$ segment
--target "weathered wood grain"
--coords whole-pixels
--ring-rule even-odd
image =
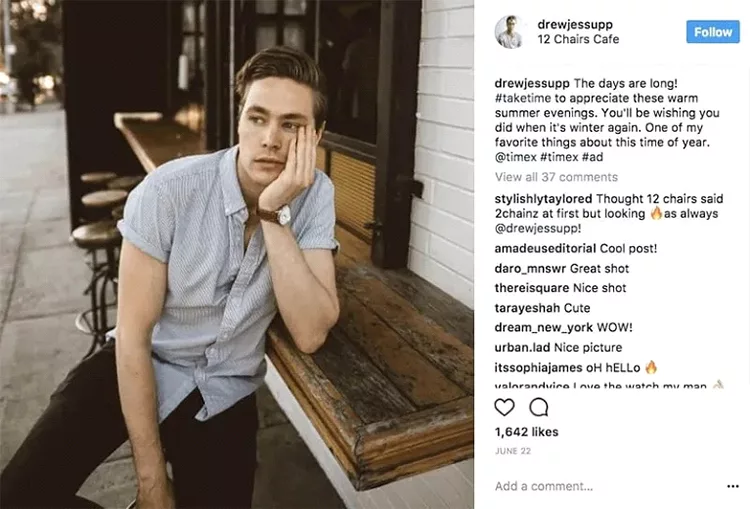
[[[306,416],[311,422],[352,483],[357,483],[360,476],[357,458],[354,455],[354,449],[350,446],[346,437],[338,433],[335,424],[328,418],[331,415],[314,404],[320,400],[310,396],[309,391],[305,391],[300,384],[300,377],[292,374],[291,368],[286,365],[277,351],[272,349],[267,352],[269,358],[303,410]]]
[[[432,322],[473,349],[474,335],[474,315],[472,310],[438,288],[408,270],[383,270],[376,267],[371,263],[369,246],[347,230],[337,227],[336,236],[341,245],[341,253],[358,262],[358,266],[362,273],[378,279],[400,296],[409,301],[419,313],[426,319]]]
[[[460,341],[454,336],[426,320],[410,302],[389,289],[381,280],[368,276],[361,267],[350,260],[343,257],[336,262],[342,284],[366,307],[376,314],[414,348],[433,363],[448,378],[459,386],[468,394],[473,394],[474,379],[473,368],[473,349]]]
[[[358,430],[364,423],[349,404],[344,396],[332,382],[318,367],[310,356],[304,354],[297,349],[281,319],[277,317],[268,332],[269,343],[266,348],[269,357],[275,356],[286,366],[294,381],[301,389],[315,411],[349,452],[352,455],[358,439]]]
[[[373,365],[371,361],[343,337],[339,328],[335,327],[330,333],[323,347],[312,356],[319,369],[343,395],[348,403],[365,424],[396,417],[414,412],[416,408],[409,400],[396,389],[391,381]]]
[[[123,134],[147,173],[151,172],[156,168],[170,160],[185,156],[205,153],[203,140],[198,134],[184,126],[171,120],[146,121],[134,119],[127,119],[122,121],[122,130]]]
[[[436,469],[446,465],[472,457],[473,453],[474,417],[472,396],[445,404],[440,407],[411,414],[398,419],[373,423],[360,430],[361,437],[355,455],[360,460],[360,482],[370,488],[411,475]]]
[[[346,286],[342,285],[339,291],[339,298],[341,311],[337,329],[349,342],[358,346],[401,393],[407,397],[416,408],[427,408],[463,397],[467,394],[409,344],[384,321],[354,297]]]

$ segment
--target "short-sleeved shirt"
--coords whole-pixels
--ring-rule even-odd
[[[245,251],[244,244],[245,223],[249,215],[238,181],[236,161],[238,146],[212,153],[180,158],[164,164],[151,173],[130,193],[118,227],[124,238],[149,255],[167,264],[167,289],[163,312],[152,333],[152,349],[157,391],[159,421],[163,421],[194,389],[198,388],[206,404],[195,417],[203,422],[227,409],[256,390],[262,383],[266,372],[265,355],[266,332],[277,312],[262,228],[256,228]],[[292,215],[291,229],[301,249],[330,249],[336,251],[334,189],[330,177],[316,169],[314,183],[290,203]],[[116,337],[115,329],[109,335]]]
[[[507,31],[503,31],[498,38],[498,42],[504,47],[510,49],[515,49],[521,47],[522,43],[522,37],[518,32],[514,32],[511,36]]]

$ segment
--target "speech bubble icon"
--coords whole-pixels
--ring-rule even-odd
[[[537,417],[548,416],[548,412],[549,408],[548,402],[544,399],[539,397],[532,400],[529,407],[531,414]]]

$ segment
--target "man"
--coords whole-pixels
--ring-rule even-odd
[[[264,352],[266,329],[278,311],[299,350],[310,353],[320,348],[339,315],[333,258],[335,217],[332,182],[314,166],[316,148],[322,134],[326,112],[323,78],[315,62],[306,55],[287,48],[272,48],[253,56],[237,74],[236,87],[242,98],[238,146],[210,154],[176,159],[153,171],[130,195],[119,227],[123,235],[119,274],[117,338],[72,370],[2,475],[2,507],[91,507],[74,495],[91,472],[129,437],[138,482],[137,509],[184,507],[251,507],[255,467],[257,418],[255,394],[265,375]],[[167,476],[166,462],[171,464],[174,486]]]
[[[508,49],[513,49],[521,47],[522,43],[522,39],[519,33],[515,32],[515,27],[517,23],[516,16],[511,15],[506,18],[506,30],[500,33],[497,38],[499,44]]]

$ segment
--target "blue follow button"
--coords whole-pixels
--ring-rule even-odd
[[[740,43],[740,24],[739,20],[687,20],[687,43]]]

